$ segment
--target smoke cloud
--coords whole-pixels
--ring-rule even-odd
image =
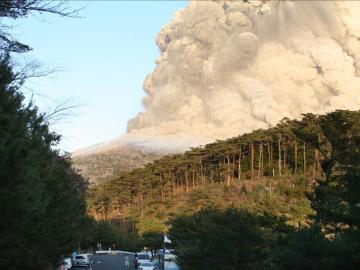
[[[188,7],[177,12],[171,23],[164,27],[158,35],[156,41],[161,53],[155,69],[144,81],[144,90],[146,95],[142,101],[146,110],[128,122],[128,141],[146,144],[155,138],[169,138],[183,147],[209,142],[234,136],[260,128],[271,127],[284,117],[299,118],[303,112],[323,113],[339,109],[360,110],[360,1],[243,1],[190,1]]]

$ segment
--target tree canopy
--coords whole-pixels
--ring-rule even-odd
[[[182,154],[166,156],[141,168],[128,172],[124,172],[106,182],[91,189],[88,198],[88,210],[99,219],[108,220],[119,218],[142,224],[151,217],[167,225],[184,269],[203,269],[204,257],[209,267],[223,265],[223,269],[340,269],[355,269],[359,262],[359,193],[360,111],[339,110],[322,115],[305,114],[301,120],[285,119],[275,127],[267,130],[259,130],[233,138],[194,148]]]
[[[37,108],[31,104],[25,105],[24,96],[19,92],[22,83],[13,79],[17,76],[13,71],[8,56],[2,56],[0,60],[0,202],[2,213],[0,217],[0,231],[1,235],[0,244],[0,267],[6,269],[43,269],[51,265],[56,265],[61,255],[75,247],[82,234],[82,227],[87,218],[84,198],[87,185],[83,178],[72,169],[69,158],[61,155],[53,148],[60,141],[60,136],[50,131],[44,114],[39,113]]]
[[[72,9],[68,6],[67,1],[61,0],[57,1],[39,0],[2,0],[0,3],[0,18],[5,18],[9,20],[15,20],[24,17],[26,17],[31,14],[38,14],[49,13],[58,15],[63,16],[72,17],[76,17],[79,11]],[[8,52],[22,53],[31,50],[30,46],[19,41],[9,31],[12,27],[8,24],[2,21],[0,25],[0,52]]]

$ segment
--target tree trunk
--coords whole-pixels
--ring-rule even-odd
[[[317,150],[317,175],[321,175],[321,166],[320,162],[321,154],[319,150]]]
[[[297,158],[298,160],[297,153],[297,142],[295,139],[294,148],[295,155],[294,159],[295,167],[294,171],[296,175],[297,173]]]
[[[164,195],[163,186],[161,173],[160,172],[159,177],[160,184],[161,196],[162,202],[164,202]]]
[[[222,182],[222,163],[223,162],[219,161],[219,180],[221,184]]]
[[[182,194],[183,192],[183,179],[184,178],[180,177],[180,188]]]
[[[314,159],[313,166],[312,179],[313,183],[315,181],[315,177],[316,165],[316,149],[314,152]]]
[[[261,176],[260,176],[262,180],[264,173],[264,161],[265,157],[263,145],[261,146],[262,148],[261,163]]]
[[[235,170],[235,153],[233,154],[232,169],[232,173],[231,178],[234,178]]]
[[[303,145],[303,166],[304,176],[306,176],[306,145],[304,140]]]
[[[140,182],[139,186],[140,198],[141,215],[142,218],[144,213],[143,204],[143,187],[144,179],[141,179]]]
[[[132,213],[131,210],[131,190],[129,190],[129,198],[128,202],[129,212],[129,216],[130,218]]]
[[[175,177],[173,172],[172,174],[172,178],[173,192],[174,198],[176,196],[176,192]]]
[[[286,172],[286,166],[287,162],[286,164],[287,158],[287,146],[284,142],[283,149],[284,147],[283,158],[284,164],[283,168],[285,174]]]
[[[195,169],[193,164],[192,173],[192,186],[194,189],[195,185]]]
[[[281,152],[281,134],[279,135],[278,146],[278,154],[279,158],[278,163],[279,169],[278,167],[279,172],[279,176],[283,175],[282,174],[281,172],[282,170],[281,162],[282,164]]]
[[[263,153],[262,153],[263,151],[262,144],[261,142],[259,148],[259,153],[258,168],[258,179],[260,179],[262,174],[261,172],[262,170],[262,165],[261,167],[262,163],[261,165],[262,161],[262,157]]]
[[[190,192],[189,191],[189,184],[188,179],[187,170],[185,170],[185,174],[186,186],[186,193]]]
[[[227,185],[229,188],[231,184],[230,171],[230,156],[228,153],[227,161],[228,159],[227,166]]]
[[[203,170],[202,160],[200,158],[200,165],[201,173],[201,177],[202,187],[204,188],[205,183],[204,179],[204,175]]]
[[[140,194],[140,199],[141,213],[141,217],[142,219],[144,215],[143,200],[143,195],[141,191]]]
[[[240,182],[241,178],[241,159],[242,151],[240,147],[239,154],[239,158],[238,162],[239,160],[238,167],[238,179]]]
[[[317,172],[319,167],[317,167],[318,161],[318,151],[319,150],[315,149],[314,155],[314,159],[313,174],[313,181],[315,181],[315,176],[316,178]]]
[[[251,180],[253,180],[254,172],[254,145],[255,144],[251,143]]]
[[[225,171],[226,169],[226,174],[229,172],[227,172],[227,168],[226,159],[223,160],[223,165],[222,165],[224,172],[222,179],[223,177],[222,181],[223,179],[223,183],[224,185],[227,180],[226,177],[227,179],[227,175],[226,175],[225,175]]]

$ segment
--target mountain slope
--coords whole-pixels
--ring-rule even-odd
[[[127,145],[125,144],[119,147],[103,149],[91,152],[86,151],[83,153],[91,153],[89,154],[79,154],[79,151],[72,159],[73,165],[84,177],[88,179],[91,184],[98,184],[105,181],[113,176],[122,172],[130,171],[130,170],[141,167],[148,163],[160,158],[163,154],[159,152],[148,150],[137,146]]]
[[[348,140],[358,141],[359,135],[360,111],[337,111],[323,115],[305,114],[302,120],[293,120],[285,119],[275,127],[267,130],[259,130],[223,141],[219,141],[200,147],[194,148],[182,154],[169,155],[148,164],[143,168],[120,174],[109,181],[90,190],[87,202],[89,212],[96,218],[111,219],[119,217],[124,220],[130,220],[141,225],[145,218],[160,220],[165,224],[173,216],[180,213],[189,213],[215,204],[224,207],[233,205],[244,207],[266,209],[273,208],[274,214],[286,216],[294,224],[306,223],[306,217],[310,212],[309,202],[304,193],[311,191],[318,180],[323,179],[333,170],[338,170],[332,152],[335,146]]]

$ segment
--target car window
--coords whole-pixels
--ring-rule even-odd
[[[146,259],[150,259],[149,255],[143,254],[139,254],[138,257],[138,259],[145,260]]]
[[[76,259],[84,259],[84,256],[76,256]]]
[[[141,266],[154,266],[150,263],[142,263]]]

